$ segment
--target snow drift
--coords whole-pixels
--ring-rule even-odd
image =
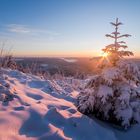
[[[51,81],[47,80],[43,80],[40,78],[32,75],[28,75],[15,70],[11,70],[1,69],[0,86],[0,139],[3,140],[46,140],[77,140],[100,140],[104,137],[104,140],[116,140],[115,136],[113,132],[101,126],[91,119],[77,111],[76,107],[73,104],[75,97],[78,93],[75,91],[69,94],[66,90],[64,94],[59,87],[59,85],[53,85]]]

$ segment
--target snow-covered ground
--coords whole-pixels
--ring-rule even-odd
[[[13,95],[13,100],[4,102],[0,101],[0,140],[61,140],[133,140],[139,140],[140,136],[139,129],[140,131],[140,126],[138,125],[125,132],[112,128],[108,126],[104,123],[96,120],[97,119],[92,119],[84,115],[77,111],[76,107],[74,105],[75,99],[79,92],[64,89],[62,85],[55,81],[43,80],[36,76],[24,74],[18,71],[10,70],[5,70],[3,69],[1,74],[0,81],[0,100],[2,100],[4,95],[8,93]]]

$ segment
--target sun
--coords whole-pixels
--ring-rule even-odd
[[[107,57],[108,55],[108,53],[104,53],[103,52],[102,57]]]

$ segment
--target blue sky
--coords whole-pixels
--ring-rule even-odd
[[[93,56],[97,56],[101,54],[101,49],[109,43],[111,43],[112,40],[107,39],[104,35],[113,31],[113,27],[108,22],[114,21],[117,16],[124,24],[121,28],[122,33],[128,33],[132,34],[132,37],[125,40],[129,46],[129,50],[132,50],[135,54],[136,57],[140,56],[140,0],[0,0],[0,43],[6,42],[5,44],[6,48],[12,48],[13,55],[20,56],[85,56],[89,57]]]

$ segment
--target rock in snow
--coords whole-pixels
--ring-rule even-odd
[[[53,85],[57,83],[56,82],[52,84],[52,82],[48,80],[43,80],[39,77],[28,74],[25,74],[15,70],[2,69],[0,80],[0,140],[61,140],[103,140],[101,139],[108,140],[115,140],[119,139],[128,140],[134,138],[140,137],[138,131],[140,128],[139,126],[137,126],[128,132],[120,132],[111,128],[104,126],[93,119],[91,119],[77,111],[76,107],[74,105],[75,98],[78,93],[79,92],[75,91],[68,93],[66,90],[65,93],[61,93],[62,90],[59,85]]]

